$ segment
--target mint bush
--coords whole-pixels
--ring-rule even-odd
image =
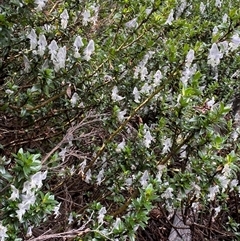
[[[16,0],[2,3],[0,7],[0,84],[1,147],[2,151],[1,178],[2,197],[0,233],[2,240],[25,239],[28,228],[38,225],[47,226],[50,219],[55,227],[53,237],[68,237],[87,240],[137,240],[141,231],[151,222],[151,211],[159,208],[167,226],[161,229],[168,229],[168,233],[161,234],[167,239],[175,212],[181,211],[185,224],[191,226],[193,239],[218,239],[220,234],[227,240],[237,240],[239,221],[236,214],[237,206],[231,203],[232,197],[239,202],[239,118],[237,98],[238,93],[240,30],[238,1],[151,1],[78,1]],[[46,178],[50,182],[43,187]],[[56,223],[61,220],[61,229]],[[37,238],[43,238],[40,233]]]

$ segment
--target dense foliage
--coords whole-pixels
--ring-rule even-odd
[[[239,106],[238,89],[240,54],[240,14],[238,1],[229,0],[203,1],[150,0],[140,1],[124,0],[114,1],[68,0],[64,1],[38,0],[12,0],[0,2],[0,141],[1,147],[0,176],[0,240],[44,240],[54,238],[74,238],[78,240],[140,240],[146,234],[154,240],[167,240],[171,230],[175,212],[180,213],[186,226],[191,228],[191,240],[238,240],[240,236],[238,229],[240,224],[239,213],[240,190],[239,183]],[[147,233],[153,223],[158,231]]]

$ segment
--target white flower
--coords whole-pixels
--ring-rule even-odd
[[[26,238],[27,237],[29,238],[33,235],[32,230],[33,226],[29,226],[27,230]]]
[[[215,102],[215,98],[213,96],[212,99],[206,102],[206,104],[208,108],[212,108]]]
[[[113,225],[113,229],[114,229],[118,230],[121,226],[121,222],[122,223],[120,218],[116,218],[116,220]]]
[[[17,217],[21,224],[23,222],[22,218],[26,211],[26,209],[20,206],[19,205],[19,209],[16,211]]]
[[[43,184],[42,185],[42,180],[45,180],[47,175],[47,171],[43,172],[42,174],[42,172],[38,172],[31,176],[29,181],[25,181],[23,185],[23,189],[22,192],[25,193],[27,194],[25,195],[31,196],[33,194],[32,189],[38,188],[37,189],[41,188]]]
[[[172,191],[173,193],[173,188],[170,187],[169,186],[161,196],[163,198],[168,199],[172,199],[173,198],[173,194]]]
[[[117,86],[114,86],[112,91],[112,95],[111,96],[113,101],[120,101],[126,97],[120,97],[122,96],[118,95],[118,90]]]
[[[72,107],[76,106],[76,105],[78,102],[80,98],[78,94],[75,92],[72,96],[70,100]]]
[[[36,33],[34,29],[30,30],[32,31],[27,35],[27,38],[31,39],[30,40],[30,49],[33,50],[37,47],[37,42],[38,44],[37,40],[37,36]]]
[[[232,191],[234,187],[237,187],[238,186],[238,182],[240,182],[236,179],[233,179],[230,183],[230,191]]]
[[[61,204],[60,202],[59,204],[55,206],[53,210],[55,218],[57,218],[61,213],[59,211]]]
[[[181,80],[184,85],[187,85],[189,78],[190,80],[192,76],[196,73],[197,69],[197,65],[195,63],[192,67],[188,67],[186,68],[182,71],[182,75]]]
[[[137,18],[135,18],[131,20],[124,25],[128,28],[137,28],[138,27]]]
[[[134,100],[136,103],[140,103],[140,97],[141,99],[140,94],[140,93],[137,88],[138,87],[134,87],[133,91],[134,99]]]
[[[229,45],[231,48],[231,50],[235,50],[239,47],[240,43],[240,38],[238,34],[236,34],[232,36],[231,39],[231,43],[230,41]]]
[[[31,188],[32,190],[31,182],[29,181],[25,181],[23,185],[23,188],[22,193],[31,194],[32,192]]]
[[[199,202],[193,202],[191,206],[191,207],[195,213],[196,212],[198,211],[200,206]]]
[[[22,218],[25,213],[30,209],[30,206],[34,204],[36,200],[36,198],[34,194],[29,194],[31,195],[22,195],[22,202],[18,204],[18,210],[16,211],[17,215],[18,218],[21,223],[23,222]]]
[[[58,69],[65,68],[66,54],[66,46],[63,47],[59,48],[59,49],[56,56],[55,57],[53,61],[54,66],[54,70],[57,72],[60,70]]]
[[[229,44],[228,41],[222,41],[224,42],[220,42],[218,43],[221,51],[220,52],[224,53],[228,53],[229,48],[228,47]]]
[[[149,174],[147,170],[143,173],[143,174],[141,178],[140,177],[140,182],[143,188],[147,187],[149,178]]]
[[[83,41],[82,43],[82,38],[79,36],[78,35],[75,39],[73,46],[75,47],[75,52],[74,57],[79,58],[80,57],[79,50],[83,45],[84,47]]]
[[[171,9],[170,13],[166,22],[164,23],[167,24],[171,25],[173,20],[174,20],[173,14],[174,16],[174,11],[175,10]]]
[[[206,4],[205,6],[203,2],[201,2],[200,5],[200,9],[201,15],[202,13],[203,15],[206,8]]]
[[[104,77],[105,82],[109,82],[113,80],[113,77],[109,75],[106,74]]]
[[[57,57],[59,63],[59,67],[61,68],[65,68],[66,54],[66,46],[62,47],[61,47],[58,52]]]
[[[218,32],[219,31],[217,26],[214,26],[212,33],[212,35],[216,35]]]
[[[90,183],[92,177],[91,170],[92,169],[89,169],[86,174],[85,178],[85,182],[88,183]]]
[[[124,139],[121,143],[120,142],[116,148],[116,152],[119,153],[124,149],[126,142],[125,144],[125,140]]]
[[[212,217],[212,221],[214,222],[216,217],[217,217],[220,211],[221,211],[221,207],[219,206],[216,208],[214,208],[214,212],[215,211],[213,216]]]
[[[133,179],[132,178],[128,178],[125,180],[125,184],[128,186],[131,186],[133,181]]]
[[[123,111],[119,111],[117,115],[119,121],[121,122],[126,118],[124,116],[126,115],[127,111],[125,108]]]
[[[213,201],[214,200],[216,195],[219,191],[219,186],[216,185],[209,188],[209,194],[206,196],[208,196],[208,200],[211,201]]]
[[[214,67],[218,65],[219,65],[220,61],[220,60],[223,56],[224,55],[220,52],[216,43],[213,43],[211,48],[209,52],[208,59],[208,64],[212,65]]]
[[[141,77],[140,77],[142,81],[145,80],[146,77],[148,73],[148,70],[147,69],[144,65],[140,70]]]
[[[169,152],[172,145],[172,143],[171,138],[166,138],[166,136],[163,140],[163,147],[162,154],[165,154]]]
[[[74,219],[73,221],[73,217],[72,213],[70,213],[68,219],[68,224],[69,224],[73,223]]]
[[[45,48],[46,50],[47,43],[45,35],[41,34],[39,35],[38,46],[38,54],[41,56],[45,55],[44,54]]]
[[[35,4],[39,5],[35,8],[37,9],[35,10],[40,11],[45,7],[45,5],[48,0],[35,0]]]
[[[31,195],[35,192],[33,190],[32,192],[32,187],[33,189],[31,181],[25,181],[23,184],[23,188],[22,193],[26,193],[26,195]]]
[[[161,71],[159,70],[158,69],[154,75],[154,83],[156,86],[160,84],[162,77],[163,77]]]
[[[44,24],[43,29],[45,31],[49,33],[53,30],[57,28],[56,27],[50,24]]]
[[[219,183],[220,181],[220,185],[222,189],[222,192],[224,192],[227,188],[230,181],[231,180],[227,178],[227,177],[223,175],[219,175],[217,176]]]
[[[26,210],[30,210],[29,209],[32,204],[33,206],[36,200],[36,197],[34,193],[29,193],[31,194],[21,195],[22,200],[22,204],[25,208],[26,206]]]
[[[222,3],[221,2],[220,0],[216,0],[215,2],[215,6],[220,8]]]
[[[153,51],[149,51],[148,53],[147,51],[147,55],[146,53],[143,58],[138,65],[138,66],[135,67],[134,76],[135,79],[138,78],[139,72],[141,75],[141,81],[142,79],[143,81],[148,73],[148,71],[146,67],[145,66],[150,58],[152,57],[155,52]]]
[[[227,177],[231,174],[231,169],[228,163],[227,162],[224,166],[223,170],[222,171],[223,175]]]
[[[104,175],[104,169],[101,169],[101,170],[97,176],[97,185],[100,185],[103,179]]]
[[[13,200],[13,201],[19,198],[19,190],[13,185],[11,185],[11,189],[12,193],[10,198],[9,199],[9,200]]]
[[[90,18],[92,19],[90,19],[93,24],[95,25],[97,23],[99,10],[100,7],[95,5],[95,4],[91,6],[91,8],[94,12],[94,15]]]
[[[181,15],[186,8],[187,7],[187,3],[186,0],[181,0],[181,4],[178,6],[177,11],[176,17],[177,19],[180,15],[181,17]]]
[[[194,59],[194,50],[190,49],[186,57],[186,64],[185,64],[187,68],[188,66],[188,69],[191,65]]]
[[[161,179],[163,172],[166,167],[165,165],[159,165],[157,166],[158,172],[156,176],[156,177],[159,182],[163,181]]]
[[[105,216],[106,212],[106,208],[104,207],[103,207],[99,210],[98,215],[98,223],[101,224],[103,223],[103,220]]]
[[[239,135],[239,134],[236,130],[231,134],[231,138],[235,141],[238,139]]]
[[[228,17],[229,16],[225,13],[222,19],[223,24],[224,23],[227,23]]]
[[[134,74],[133,78],[136,79],[138,78],[139,74],[141,69],[140,66],[136,66],[134,70]]]
[[[184,158],[183,159],[187,157],[187,153],[186,150],[187,146],[185,145],[183,145],[180,150],[180,158]]]
[[[145,13],[146,11],[146,15],[148,15],[152,12],[152,8],[146,8]]]
[[[90,17],[91,17],[90,11],[89,10],[85,10],[82,14],[83,17],[82,22],[83,22],[83,26],[86,26],[88,23],[89,22],[91,21]]]
[[[6,227],[3,226],[1,222],[0,223],[0,241],[4,241],[6,237],[7,238],[8,237],[7,232],[8,231]]]
[[[141,89],[140,92],[142,93],[149,94],[152,88],[152,85],[147,84],[149,83],[144,83],[144,84]]]
[[[24,67],[24,72],[29,73],[30,69],[31,69],[30,62],[27,56],[25,55],[23,55]]]
[[[61,21],[61,25],[62,29],[66,29],[68,22],[69,16],[67,10],[65,9],[60,15]]]
[[[145,147],[149,148],[152,141],[154,141],[154,139],[151,134],[149,130],[147,130],[144,135],[144,142],[143,140]]]
[[[237,125],[240,121],[240,113],[236,113],[234,117],[234,121]],[[238,133],[240,129],[240,128],[237,128]]]
[[[42,181],[46,179],[47,175],[47,171],[43,172],[39,172],[41,171],[38,172],[31,176],[30,180],[31,184],[32,189],[33,188],[37,188],[39,189],[41,188],[43,184],[42,185]]]
[[[193,191],[194,189],[194,193],[198,199],[199,195],[200,197],[201,191],[201,187],[195,183],[192,183]]]
[[[48,47],[49,51],[49,52],[51,55],[51,60],[55,60],[53,59],[56,58],[58,48],[59,48],[56,41],[54,40],[52,40]]]
[[[13,90],[7,89],[6,89],[5,93],[9,95],[11,95],[15,92]]]
[[[93,40],[90,40],[87,46],[84,50],[84,58],[87,62],[88,61],[92,58],[89,56],[91,56],[95,49],[94,42]]]

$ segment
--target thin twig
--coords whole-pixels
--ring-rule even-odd
[[[50,152],[46,154],[44,158],[42,160],[42,164],[43,164],[64,144],[69,142],[69,140],[75,131],[84,126],[90,124],[97,122],[102,121],[101,119],[94,119],[89,121],[85,121],[90,118],[99,117],[99,115],[95,115],[89,116],[91,115],[87,116],[78,124],[69,128],[67,131],[66,135],[63,138]]]
[[[36,238],[32,238],[28,240],[30,241],[40,241],[47,240],[53,238],[73,238],[79,236],[81,236],[91,231],[91,230],[87,228],[86,230],[77,229],[77,230],[74,229],[69,231],[60,233],[45,235],[40,235],[40,236]]]

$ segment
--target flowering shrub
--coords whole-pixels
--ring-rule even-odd
[[[139,240],[143,231],[154,219],[161,227],[159,240],[169,237],[175,213],[180,212],[183,224],[191,228],[193,239],[213,239],[236,240],[240,237],[238,227],[240,223],[237,213],[240,190],[239,185],[239,145],[238,105],[234,99],[238,92],[240,36],[239,7],[236,1],[160,1],[156,0],[138,1],[125,0],[115,1],[80,1],[14,0],[1,4],[0,9],[0,77],[1,143],[2,155],[7,157],[14,153],[15,163],[6,163],[4,157],[1,164],[3,177],[1,181],[2,195],[0,234],[1,240],[13,240],[25,237],[28,228],[35,228],[35,234],[28,233],[30,240],[67,237],[89,240]],[[47,227],[51,221],[52,234],[37,233],[37,226]],[[48,185],[43,186],[42,181],[48,178]],[[59,204],[54,199],[48,190],[54,195]],[[158,214],[152,216],[154,209]],[[161,219],[167,224],[160,223]]]
[[[21,148],[16,155],[14,153],[14,161],[11,160],[7,161],[6,158],[2,158],[0,163],[1,171],[1,191],[5,194],[0,197],[1,205],[1,231],[0,236],[3,241],[6,236],[10,240],[23,240],[17,237],[21,234],[26,237],[32,233],[31,229],[42,221],[49,214],[53,211],[57,203],[54,199],[54,196],[48,192],[44,194],[41,190],[43,185],[43,180],[45,180],[47,175],[47,171],[41,171],[41,163],[39,154],[34,155],[27,152],[24,153]]]

